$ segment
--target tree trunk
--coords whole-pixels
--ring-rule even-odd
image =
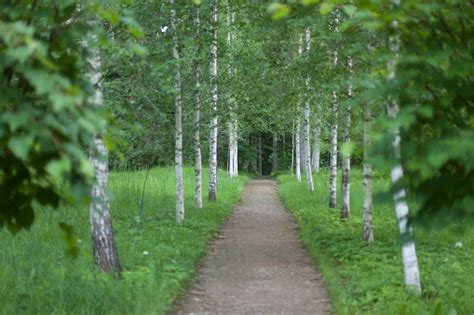
[[[319,172],[320,170],[320,131],[319,122],[316,122],[317,126],[313,129],[313,144],[312,151],[313,149],[312,156],[312,168],[314,172]],[[320,112],[319,110],[317,114],[321,113]]]
[[[171,8],[170,12],[171,18],[171,25],[173,41],[173,56],[175,63],[175,168],[176,190],[176,219],[180,224],[184,219],[184,196],[183,173],[182,150],[182,110],[181,87],[180,64],[179,50],[178,52],[179,45],[178,40],[176,14],[175,0],[170,0]]]
[[[211,34],[212,40],[210,50],[211,55],[210,70],[211,107],[210,136],[210,147],[209,178],[209,182],[208,199],[211,201],[215,201],[217,197],[217,144],[218,128],[217,105],[217,97],[218,99],[217,90],[217,2],[214,0],[211,10]]]
[[[343,157],[342,168],[341,191],[341,211],[340,216],[341,220],[349,219],[350,213],[350,175],[351,159],[350,152],[344,152]],[[344,122],[343,141],[347,146],[350,142],[350,136],[351,114],[351,109],[350,107],[345,110],[344,117]],[[351,78],[353,73],[352,66],[352,59],[353,58],[349,57],[348,62],[348,66]],[[352,85],[349,85],[348,98],[351,100],[353,91],[352,90]]]
[[[272,172],[274,173],[278,171],[278,137],[276,133],[273,133],[272,153]]]
[[[90,208],[91,231],[92,237],[93,254],[95,265],[102,271],[115,273],[117,277],[121,274],[121,266],[117,250],[109,207],[108,189],[108,152],[103,140],[103,135],[97,135],[91,148],[90,155],[91,161],[95,168],[95,176],[92,188]],[[96,34],[91,34],[89,40],[86,44],[89,45],[90,57],[86,60],[89,67],[90,80],[96,90],[92,101],[95,106],[99,107],[103,107],[103,99],[101,83],[101,63],[98,45],[98,39]]]
[[[264,175],[263,174],[263,160],[262,162],[263,157],[262,147],[261,135],[259,135],[258,142],[258,171],[260,176]]]
[[[295,125],[293,120],[292,129],[292,139],[291,143],[292,147],[291,156],[291,172],[292,176],[294,172],[294,168],[295,162],[294,164],[295,158],[294,159],[295,151]]]
[[[198,209],[202,208],[202,163],[201,154],[200,131],[200,110],[201,106],[200,93],[200,70],[199,66],[200,60],[200,11],[199,6],[195,6],[194,27],[195,27],[194,44],[195,52],[193,61],[194,89],[193,93],[194,99],[194,132],[193,136],[194,144],[194,159],[195,187],[195,205]]]
[[[371,144],[370,136],[369,134],[370,130],[371,114],[369,104],[366,102],[364,105],[364,131],[363,135],[364,151],[363,179],[364,192],[363,211],[363,239],[368,242],[373,242],[374,238],[373,230],[372,215],[372,170],[371,166],[369,162],[369,152]]]
[[[408,223],[409,214],[409,210],[406,198],[406,193],[404,188],[400,188],[392,195],[395,203],[395,211],[399,227],[400,234],[404,240],[402,247],[402,255],[404,270],[405,285],[408,291],[421,295],[421,287],[419,270],[415,246],[412,226]],[[393,141],[392,143],[396,164],[391,171],[391,180],[395,186],[403,177],[403,170],[401,162],[400,133],[398,125],[395,125],[392,130]],[[392,81],[396,79],[396,66],[400,47],[399,24],[396,20],[391,23],[394,35],[390,37],[390,49],[393,54],[394,58],[388,62],[388,80]],[[390,99],[388,105],[388,116],[396,122],[399,111],[398,103],[394,100]],[[391,0],[395,6],[399,5],[400,0]]]
[[[303,114],[304,122],[304,133],[305,163],[305,167],[308,189],[310,191],[314,191],[314,187],[312,175],[311,159],[310,142],[310,89],[311,89],[309,76],[307,76],[305,80],[306,93],[305,97],[304,116]],[[308,54],[310,50],[311,40],[311,35],[308,26],[305,30],[306,52]]]
[[[301,180],[301,169],[300,165],[301,161],[300,152],[300,123],[299,116],[296,121],[295,141],[295,164],[296,178],[299,183]]]
[[[331,127],[331,136],[330,134],[331,142],[330,169],[330,189],[329,208],[336,208],[337,198],[337,165],[338,149],[337,145],[338,137],[338,100],[336,91],[333,91],[332,94],[333,101],[332,107],[333,121]],[[336,8],[333,28],[335,33],[338,33],[338,25],[340,21],[339,16],[339,12]],[[333,53],[333,65],[336,70],[338,63],[338,54],[337,47],[335,47]]]
[[[230,178],[238,176],[238,121],[237,116],[235,110],[235,98],[231,97],[230,101],[229,110],[229,121],[228,125],[229,141],[229,168],[228,170]],[[232,47],[235,35],[231,28],[235,21],[235,13],[230,11],[230,1],[228,5],[229,12],[227,18],[228,26],[229,30],[227,36],[227,43],[231,54],[233,50]],[[229,78],[232,78],[234,73],[234,69],[231,64],[228,68],[228,72]]]

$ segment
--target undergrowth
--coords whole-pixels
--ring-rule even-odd
[[[333,209],[328,208],[329,187],[327,170],[314,174],[315,192],[311,193],[307,191],[305,179],[299,184],[291,175],[279,175],[279,194],[286,206],[293,214],[299,226],[301,237],[306,247],[323,274],[332,300],[333,313],[343,314],[474,314],[474,291],[472,287],[474,280],[474,232],[468,229],[461,233],[457,227],[446,227],[441,230],[428,231],[415,226],[415,239],[422,281],[423,294],[421,298],[411,296],[405,292],[403,285],[403,271],[401,257],[400,242],[393,204],[391,200],[375,198],[373,211],[375,243],[369,244],[362,241],[362,208],[363,194],[362,175],[360,170],[353,170],[351,176],[351,218],[346,222],[339,221],[339,208]],[[389,178],[375,175],[373,186],[376,194],[385,191],[389,184]],[[410,204],[413,209],[416,205]]]
[[[80,207],[63,207],[55,211],[40,208],[32,230],[13,236],[4,230],[0,231],[0,314],[160,314],[168,311],[174,300],[182,294],[194,275],[198,262],[205,251],[207,242],[215,234],[224,218],[230,214],[248,177],[240,176],[232,180],[220,171],[218,198],[217,203],[208,203],[204,194],[204,209],[193,208],[194,177],[192,168],[185,168],[185,202],[186,208],[185,221],[181,226],[175,223],[174,168],[158,168],[150,171],[145,192],[142,230],[138,230],[137,217],[145,172],[130,172],[112,173],[110,177],[111,211],[118,248],[123,270],[122,279],[116,280],[109,275],[94,271],[91,254],[89,214],[87,204]],[[62,239],[63,235],[58,226],[59,221],[73,225],[79,248],[79,257],[72,258],[65,255],[65,244]],[[203,172],[203,179],[207,178],[207,173]],[[207,187],[204,179],[203,188]]]

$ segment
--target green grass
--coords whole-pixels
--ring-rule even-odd
[[[306,247],[323,274],[332,300],[332,312],[339,314],[453,314],[474,314],[474,231],[468,230],[461,235],[456,227],[448,227],[442,230],[428,232],[416,226],[415,234],[417,251],[422,280],[423,296],[419,298],[408,295],[403,288],[403,272],[399,239],[393,204],[390,200],[376,200],[374,206],[374,226],[375,242],[369,245],[362,241],[362,206],[363,196],[362,175],[360,170],[353,170],[351,188],[351,219],[344,223],[339,221],[339,209],[328,209],[328,175],[325,170],[315,176],[315,193],[307,192],[305,178],[300,184],[290,175],[279,175],[279,193],[287,207],[293,214],[299,226],[301,236]],[[388,178],[376,174],[373,184],[375,192],[382,192],[389,186]],[[456,241],[462,241],[463,248],[455,248]]]
[[[94,271],[92,263],[88,206],[80,207],[62,208],[56,211],[45,209],[38,211],[35,224],[30,231],[13,236],[4,230],[0,232],[0,314],[158,314],[166,312],[189,284],[196,270],[197,264],[205,251],[207,243],[217,231],[222,221],[232,210],[239,198],[247,177],[243,176],[231,180],[221,171],[219,180],[218,203],[204,202],[204,208],[199,210],[193,208],[193,169],[185,168],[185,192],[186,218],[182,227],[175,223],[174,168],[158,168],[150,171],[145,197],[143,232],[138,233],[136,219],[145,172],[112,173],[110,177],[111,209],[119,253],[124,271],[122,280],[115,280],[109,275]],[[65,245],[58,225],[60,221],[74,225],[80,249],[79,257],[72,259],[64,254]],[[207,192],[206,171],[203,175],[203,189]],[[150,254],[144,255],[144,250]]]

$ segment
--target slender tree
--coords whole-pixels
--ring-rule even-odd
[[[309,74],[305,79],[305,89],[306,87],[305,96],[305,100],[303,120],[304,128],[304,135],[305,163],[305,167],[308,189],[310,191],[314,191],[314,187],[312,175],[311,159],[310,142],[310,102],[311,96],[310,90],[311,88]],[[311,45],[311,35],[309,27],[305,27],[305,49],[306,53],[309,53]]]
[[[405,285],[408,291],[414,292],[416,294],[421,294],[421,289],[420,276],[415,246],[412,226],[408,223],[409,214],[409,210],[406,198],[406,192],[404,188],[399,188],[394,192],[393,197],[395,204],[395,211],[399,227],[400,233],[404,240],[402,247],[402,256],[404,268]],[[399,181],[403,178],[403,170],[401,162],[400,135],[399,127],[397,124],[397,118],[399,111],[399,105],[395,99],[389,99],[387,111],[389,116],[395,124],[391,131],[393,139],[392,144],[396,162],[391,171],[391,180],[394,185],[399,185]],[[396,67],[398,59],[400,47],[399,23],[396,19],[391,22],[391,28],[392,34],[389,41],[390,49],[394,57],[388,62],[388,80],[392,81],[396,80]],[[392,4],[397,7],[400,3],[400,0],[392,0]]]
[[[337,167],[338,149],[337,145],[338,139],[338,99],[336,91],[332,91],[332,120],[330,139],[331,146],[330,165],[330,189],[329,208],[336,208],[337,198]],[[340,20],[340,14],[339,9],[335,9],[334,14],[334,18],[332,22],[332,31],[336,33],[340,32],[338,27]],[[336,70],[338,63],[338,53],[337,46],[334,46],[333,55],[333,66]]]
[[[211,58],[210,65],[210,78],[211,100],[211,110],[210,133],[210,143],[209,166],[209,180],[208,199],[211,201],[215,201],[217,197],[217,149],[218,127],[218,120],[217,103],[218,99],[217,88],[217,55],[218,51],[217,44],[217,18],[218,20],[217,11],[217,1],[213,1],[211,8],[211,23],[210,30],[212,39],[210,49]]]
[[[109,206],[109,199],[107,190],[108,186],[108,152],[103,139],[103,135],[100,134],[95,136],[94,142],[90,152],[90,157],[95,169],[95,177],[92,187],[92,191],[90,207],[90,214],[92,237],[93,254],[95,265],[101,270],[107,272],[112,272],[119,276],[121,271],[121,266],[115,241]],[[101,62],[98,44],[98,39],[96,34],[90,33],[87,43],[90,53],[87,62],[89,69],[90,80],[94,87],[95,91],[92,101],[95,106],[103,107],[103,97],[101,83]]]
[[[238,122],[237,115],[235,109],[236,105],[236,101],[234,97],[231,97],[229,108],[228,137],[229,135],[229,170],[228,170],[230,177],[238,176]],[[231,9],[230,1],[228,4],[227,25],[228,23],[227,43],[229,48],[230,54],[232,54],[233,48],[233,44],[235,37],[235,33],[233,30],[233,25],[235,22],[235,13]],[[228,65],[228,71],[229,79],[232,79],[234,77],[235,69],[233,65]],[[233,63],[233,57],[231,57],[231,63]]]
[[[295,166],[296,178],[299,183],[301,180],[301,169],[300,165],[301,161],[300,154],[300,147],[301,149],[300,142],[300,120],[298,116],[296,120],[295,140]]]
[[[200,81],[200,11],[199,6],[195,5],[194,8],[194,27],[195,31],[194,36],[194,46],[195,50],[194,54],[193,63],[194,91],[193,90],[194,102],[194,131],[193,135],[194,145],[194,161],[195,183],[195,206],[198,208],[202,208],[202,163],[201,154],[200,131],[200,110],[201,108],[200,91],[201,86]]]
[[[363,206],[363,215],[362,219],[363,223],[363,239],[368,242],[373,242],[374,238],[372,218],[372,169],[371,165],[369,161],[369,152],[371,144],[370,134],[369,134],[371,126],[371,110],[367,101],[364,105],[364,118],[363,137],[364,153],[363,176],[364,197]]]
[[[277,172],[278,170],[278,136],[276,132],[273,132],[272,140],[272,172]]]
[[[342,170],[341,187],[341,208],[340,217],[342,221],[350,217],[350,175],[351,159],[350,152],[346,151],[348,152],[343,152]],[[350,137],[351,115],[351,109],[349,106],[344,112],[344,120],[343,141],[346,146],[350,144]],[[352,78],[353,72],[353,61],[351,56],[349,56],[348,61],[349,76]],[[348,90],[348,98],[351,100],[353,92],[352,84],[350,82]]]
[[[170,0],[171,7],[170,10],[171,24],[173,43],[173,56],[175,63],[175,169],[176,191],[176,219],[180,224],[184,219],[184,196],[183,173],[182,148],[182,109],[181,86],[180,61],[179,50],[179,43],[177,31],[177,25],[175,1],[174,0]]]

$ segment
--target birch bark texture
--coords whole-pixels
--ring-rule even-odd
[[[305,100],[303,120],[304,126],[304,135],[305,163],[305,168],[308,190],[312,192],[314,191],[314,187],[312,175],[311,159],[310,142],[310,111],[311,91],[310,78],[308,74],[305,79]],[[309,27],[305,27],[305,53],[309,54],[311,46],[311,35]]]
[[[300,120],[298,116],[296,120],[295,141],[295,166],[296,178],[298,182],[301,182],[301,169],[300,165],[301,161],[300,152]]]
[[[370,107],[367,101],[364,105],[364,111],[363,118],[364,116],[363,137],[364,154],[363,159],[364,159],[363,168],[363,184],[364,190],[363,211],[363,215],[362,219],[363,223],[363,240],[369,242],[369,243],[374,241],[374,236],[372,218],[372,168],[369,162],[369,155],[371,144],[370,134],[371,124],[371,112]]]
[[[121,266],[116,245],[110,212],[110,207],[108,193],[108,151],[103,140],[103,135],[100,134],[95,136],[93,144],[90,151],[90,159],[95,168],[95,175],[92,187],[90,209],[90,214],[93,254],[95,264],[101,271],[108,272],[113,272],[118,277],[121,272]],[[94,94],[91,102],[98,107],[103,107],[103,97],[101,83],[101,62],[98,44],[98,39],[96,34],[90,34],[85,44],[89,50],[89,56],[87,59],[87,63],[90,80],[94,87]]]
[[[332,91],[332,116],[333,121],[331,126],[330,141],[331,150],[330,153],[330,187],[329,208],[336,208],[337,198],[337,176],[338,140],[338,99],[336,91]],[[336,8],[334,12],[334,18],[331,27],[333,32],[337,33],[339,32],[340,14],[339,9]],[[336,69],[338,65],[338,53],[337,46],[335,46],[333,52],[333,67]]]
[[[174,86],[175,90],[175,163],[176,200],[176,219],[179,224],[184,220],[184,196],[183,173],[182,148],[182,109],[181,86],[180,61],[179,52],[179,42],[177,28],[177,24],[175,0],[170,0],[170,12],[173,46],[172,52],[175,65],[175,82]]]
[[[229,147],[229,151],[228,170],[230,178],[238,176],[238,121],[235,109],[236,107],[236,101],[234,97],[231,97],[229,107],[229,121],[228,125]],[[228,25],[227,42],[231,55],[233,51],[233,45],[235,37],[235,33],[232,28],[235,21],[235,12],[232,12],[231,7],[230,0],[227,5],[228,5],[227,23]],[[231,60],[231,65],[228,66],[228,74],[230,79],[232,79],[234,75],[235,71],[234,67],[232,66],[233,60]]]
[[[406,192],[404,188],[400,188],[394,192],[393,197],[395,204],[395,211],[399,227],[400,234],[404,240],[402,247],[402,257],[404,269],[404,278],[407,291],[411,292],[417,295],[421,295],[421,290],[420,276],[412,226],[408,223],[409,214],[409,210],[406,198]],[[389,39],[389,44],[393,57],[388,63],[387,67],[388,71],[388,80],[392,81],[396,80],[396,69],[400,48],[399,22],[396,20],[391,21],[391,28],[392,34]],[[395,186],[403,177],[403,170],[401,162],[400,131],[399,126],[396,123],[392,130],[392,145],[394,153],[394,157],[396,162],[391,171],[391,181]],[[389,118],[396,122],[399,111],[399,106],[396,100],[389,99],[387,111]],[[392,4],[395,8],[400,5],[400,0],[392,0]]]
[[[217,44],[217,26],[218,12],[217,1],[214,0],[211,7],[211,21],[210,25],[211,41],[210,52],[211,56],[210,67],[210,79],[211,101],[210,139],[209,169],[209,177],[208,198],[211,202],[217,200],[217,147],[218,129],[217,104],[218,100],[217,73],[217,55],[218,51]]]
[[[340,216],[341,220],[345,220],[349,218],[350,214],[350,178],[351,160],[351,156],[349,150],[345,151],[347,152],[343,152],[342,170],[341,187],[341,209]],[[343,142],[347,149],[349,148],[350,140],[351,114],[351,107],[347,107],[344,112],[344,121]],[[353,61],[351,56],[349,56],[348,61],[349,77],[352,78],[353,74]],[[348,95],[349,101],[353,95],[353,90],[351,82],[348,88]]]
[[[193,90],[194,112],[193,118],[194,130],[193,134],[194,156],[195,191],[194,201],[195,203],[195,207],[199,209],[203,207],[202,200],[202,162],[200,136],[200,114],[201,108],[200,91],[201,87],[200,78],[200,11],[199,6],[195,5],[194,8],[194,46],[195,50],[194,54],[193,63],[194,91]]]

